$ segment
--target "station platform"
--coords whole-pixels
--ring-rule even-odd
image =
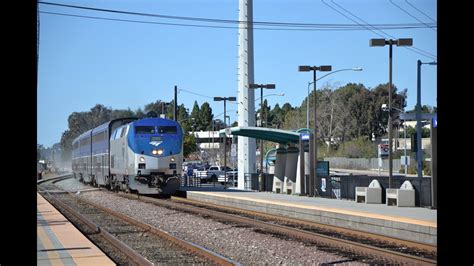
[[[181,187],[179,193],[189,199],[216,204],[229,207],[234,207],[276,215],[285,216],[298,219],[352,229],[433,245],[437,245],[437,210],[417,207],[406,207],[388,206],[384,204],[374,204],[358,203],[354,201],[273,193],[242,190],[231,188],[224,189],[203,187]]]
[[[37,192],[37,265],[114,265],[116,264],[96,246],[91,242],[55,208],[39,194]]]

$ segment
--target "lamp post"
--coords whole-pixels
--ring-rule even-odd
[[[167,106],[172,104],[170,103],[168,103],[162,102],[161,107],[162,107],[161,116],[163,116],[163,118],[166,118],[166,114],[165,111],[167,111]]]
[[[257,89],[259,88],[261,89],[261,93],[260,102],[261,100],[260,107],[260,127],[263,127],[263,89],[275,89],[275,84],[249,84],[249,88]],[[260,163],[259,184],[259,189],[260,191],[264,191],[263,169],[263,139],[261,139],[260,142]]]
[[[371,47],[376,46],[382,46],[389,45],[389,89],[388,87],[389,93],[389,109],[388,126],[389,148],[389,188],[391,188],[391,183],[393,168],[393,163],[392,158],[393,160],[392,147],[393,146],[392,139],[392,116],[391,112],[392,108],[392,47],[394,43],[398,46],[412,46],[413,39],[409,38],[401,38],[399,39],[370,39],[369,44]]]
[[[437,63],[435,62],[424,63],[419,60],[417,60],[417,93],[416,116],[416,121],[417,121],[416,125],[417,139],[416,138],[417,144],[417,150],[416,154],[417,166],[417,176],[422,179],[422,166],[423,158],[421,138],[422,133],[421,116],[421,65],[426,64],[433,65],[437,65]]]
[[[214,97],[214,101],[224,101],[224,127],[227,128],[226,123],[225,125],[226,109],[226,101],[236,101],[236,97]],[[226,134],[225,132],[223,141],[224,143],[224,189],[228,188],[227,187],[227,183],[226,167],[226,146],[227,142],[226,138],[227,132]]]
[[[405,122],[404,124],[404,149],[405,163],[404,161],[405,167],[405,176],[407,176],[407,166],[408,168],[407,161],[406,145],[407,146],[406,140],[407,126]],[[400,112],[401,113],[405,113],[404,111],[398,108],[392,106],[392,109],[394,109]],[[383,109],[386,108],[386,104],[383,104],[382,106],[382,110],[385,110],[389,112],[390,113],[389,109]]]
[[[266,97],[275,96],[285,96],[285,93],[279,93],[277,94],[271,94],[265,95],[262,97],[268,98]],[[262,98],[260,97],[259,97],[254,100],[256,101],[260,99]]]
[[[332,65],[324,65],[322,66],[299,66],[299,72],[306,72],[313,71],[313,77],[314,99],[314,122],[313,147],[312,147],[314,155],[314,162],[309,164],[313,166],[310,169],[310,184],[309,195],[313,197],[313,193],[316,191],[317,185],[317,175],[315,169],[317,166],[317,123],[316,116],[317,118],[316,107],[317,100],[316,95],[316,70],[323,71],[332,71]],[[309,102],[309,97],[308,100]],[[309,122],[308,125],[309,127]]]
[[[327,76],[338,72],[345,71],[360,71],[364,70],[360,67],[356,67],[352,68],[342,69],[334,71],[333,71],[315,80],[318,81]],[[308,87],[307,107],[307,123],[306,128],[310,129],[309,128],[309,89],[310,85],[314,83],[314,81],[312,82],[308,82]]]

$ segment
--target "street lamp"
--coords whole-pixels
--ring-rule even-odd
[[[318,81],[327,76],[338,72],[345,71],[360,71],[364,70],[360,67],[353,67],[355,68],[350,68],[337,70],[329,73],[315,80]],[[310,129],[309,128],[309,89],[310,85],[314,83],[314,81],[312,82],[308,82],[308,87],[307,108],[307,124],[306,128]]]
[[[317,187],[317,175],[315,169],[317,166],[317,129],[316,116],[317,118],[316,107],[317,100],[316,95],[316,70],[323,71],[332,71],[332,65],[324,65],[322,66],[299,66],[298,70],[301,72],[306,72],[313,71],[313,77],[314,99],[314,127],[313,144],[314,158],[313,167],[310,168],[310,186],[309,195],[312,196],[314,192]],[[309,101],[309,97],[307,100]],[[309,122],[308,125],[309,128]],[[310,164],[311,166],[311,161]]]
[[[369,44],[371,46],[382,46],[389,45],[389,89],[388,87],[389,93],[389,109],[388,126],[389,148],[389,188],[391,188],[391,183],[393,168],[393,163],[392,158],[393,160],[392,147],[393,146],[392,139],[392,117],[391,113],[392,105],[392,48],[393,44],[400,46],[412,46],[413,40],[412,38],[401,38],[399,39],[370,39]]]
[[[224,189],[226,189],[227,185],[227,177],[226,172],[227,168],[226,163],[226,146],[227,142],[226,138],[227,132],[225,132],[223,141],[224,143],[224,179]],[[226,123],[225,125],[226,110],[226,101],[236,101],[236,97],[214,97],[214,101],[224,101],[224,124],[225,128],[227,128]]]
[[[170,103],[162,102],[161,107],[162,107],[161,114],[164,117],[162,118],[166,118],[166,115],[165,110],[167,113],[167,106],[172,105],[172,103]]]
[[[434,62],[424,63],[419,60],[417,60],[417,96],[416,113],[416,117],[417,123],[416,124],[417,140],[416,138],[417,144],[417,150],[416,154],[417,164],[417,172],[418,178],[422,178],[422,166],[423,158],[421,138],[422,133],[421,116],[421,64],[437,65],[437,62]]]
[[[404,152],[405,160],[404,164],[405,166],[405,176],[407,176],[407,167],[408,169],[407,160],[407,153],[406,149],[407,145],[406,141],[407,135],[406,137],[407,131],[407,126],[405,122],[404,125]],[[382,104],[382,110],[390,113],[390,108],[389,110],[386,104]],[[400,109],[393,106],[392,105],[392,109],[394,109],[400,112],[401,113],[405,113],[404,111]]]
[[[279,93],[277,94],[272,94],[264,95],[265,98],[272,96],[285,96],[285,93]],[[262,98],[260,97],[259,97],[254,100],[256,101],[260,99]]]
[[[256,89],[260,88],[261,89],[261,93],[260,102],[261,100],[260,107],[260,127],[263,127],[263,90],[264,88],[269,89],[275,89],[275,84],[249,84],[249,88]],[[263,171],[263,139],[261,139],[260,142],[260,164],[259,185],[259,190],[262,191],[264,190]]]

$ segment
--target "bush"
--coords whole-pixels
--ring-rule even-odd
[[[338,149],[335,153],[335,157],[360,158],[372,158],[377,156],[377,146],[369,140],[365,138],[361,137],[344,143],[340,145]]]
[[[423,164],[423,169],[424,175],[428,175],[430,176],[432,175],[431,170],[431,163],[427,161],[424,161]]]
[[[416,175],[417,173],[417,162],[414,160],[413,159],[410,165],[409,165],[407,173],[409,174]],[[431,166],[430,162],[426,161],[424,161],[423,164],[423,174],[431,176]],[[404,166],[403,168],[402,166],[398,172],[404,174],[405,172]]]

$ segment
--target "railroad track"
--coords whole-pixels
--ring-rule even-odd
[[[128,262],[138,265],[153,265],[153,263],[190,264],[234,265],[238,264],[209,250],[197,245],[170,235],[165,232],[120,213],[113,211],[102,206],[77,197],[71,193],[59,193],[56,197],[39,187],[38,189],[43,193],[49,194],[46,198],[53,205],[59,207],[83,223],[96,234],[99,234],[117,249],[127,257]],[[138,240],[131,240],[129,235],[124,241],[119,240],[115,235],[120,235],[120,231],[126,231],[126,234],[137,233],[140,240],[147,243],[139,245],[135,243]],[[88,205],[87,211],[83,211],[88,217],[96,216],[95,223],[68,205],[76,205],[74,201],[84,205]],[[106,225],[106,220],[116,228],[118,223],[122,230],[117,230],[113,229],[107,232],[109,227]],[[152,253],[147,260],[141,253]],[[48,188],[55,188],[54,191],[59,192],[54,185],[49,185]],[[54,182],[61,178],[59,178],[47,180]],[[96,220],[102,220],[101,226]],[[59,200],[58,197],[64,197]],[[159,247],[163,247],[160,251]]]
[[[269,233],[311,243],[332,249],[342,251],[359,256],[370,258],[382,263],[399,264],[413,264],[432,265],[437,263],[435,252],[436,247],[428,245],[361,232],[348,229],[336,228],[330,226],[302,221],[284,217],[279,217],[245,210],[237,209],[183,199],[174,197],[170,200],[163,200],[139,195],[119,193],[120,196],[154,204],[160,206],[182,211],[210,217],[217,220],[237,223],[259,228],[262,233]],[[405,245],[401,249],[411,248],[416,255],[409,254],[374,246],[374,241],[378,241],[381,246],[389,245],[400,248],[400,245]],[[340,237],[333,237],[326,232],[335,232]],[[307,228],[319,228],[319,231],[326,231],[325,234]],[[352,237],[344,239],[340,238],[341,233],[343,236],[352,235]],[[365,239],[369,244],[362,243],[361,238]],[[294,227],[295,224],[300,224],[299,228]]]

